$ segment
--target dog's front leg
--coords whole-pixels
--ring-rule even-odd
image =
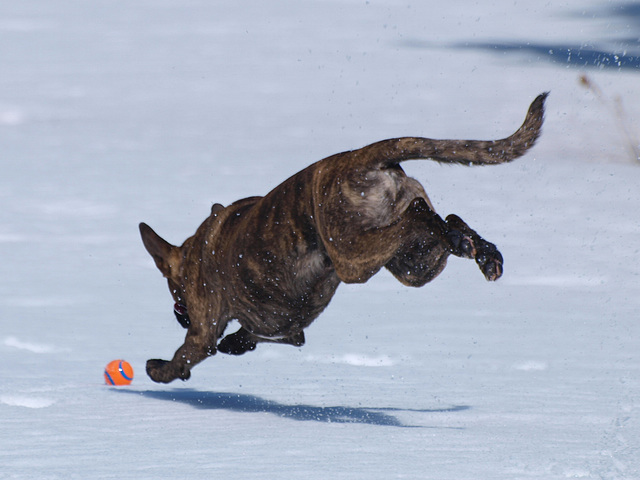
[[[190,328],[186,336],[184,344],[175,352],[173,359],[169,361],[158,359],[152,359],[147,361],[146,370],[149,377],[154,381],[160,383],[169,383],[176,379],[186,380],[190,378],[190,370],[197,364],[216,353],[216,337],[212,332],[216,328],[202,329]]]

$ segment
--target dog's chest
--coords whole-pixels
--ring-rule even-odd
[[[203,252],[203,275],[208,277],[208,284],[217,286],[217,293],[221,295],[230,317],[238,319],[248,330],[261,335],[282,335],[302,330],[327,306],[340,282],[329,258],[318,239],[313,224],[308,216],[279,213],[276,209],[263,210],[246,207],[219,219],[220,223],[213,229]]]
[[[279,259],[275,254],[248,258],[246,262],[238,262],[228,278],[233,278],[233,293],[227,296],[232,316],[238,319],[245,328],[258,335],[273,336],[289,336],[301,331],[306,327],[321,313],[331,300],[340,282],[332,266],[326,257],[318,251],[300,256]]]

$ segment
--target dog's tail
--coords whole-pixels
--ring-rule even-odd
[[[545,92],[537,97],[530,106],[523,124],[517,131],[507,138],[491,141],[465,140],[438,140],[416,137],[407,137],[385,140],[375,143],[361,149],[358,156],[360,160],[370,166],[387,167],[410,159],[429,159],[443,163],[453,163],[465,165],[486,165],[499,164],[511,161],[521,156],[534,145],[540,135],[544,117],[544,104],[549,92]]]

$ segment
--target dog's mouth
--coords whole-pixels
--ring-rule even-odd
[[[190,325],[190,319],[189,319],[186,305],[176,302],[174,305],[174,313],[177,320],[183,328],[188,328]]]

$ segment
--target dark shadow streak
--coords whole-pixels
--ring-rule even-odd
[[[113,389],[118,392],[140,395],[147,398],[183,403],[199,409],[225,410],[237,412],[254,413],[270,413],[281,417],[299,421],[313,421],[325,423],[350,423],[411,428],[430,428],[404,424],[394,416],[383,412],[405,412],[438,413],[455,412],[469,410],[470,406],[454,406],[435,409],[364,408],[356,407],[320,407],[308,405],[288,405],[269,400],[253,395],[219,392],[206,392],[189,389],[180,389],[165,391],[157,391],[153,390],[139,391],[124,389]]]
[[[544,61],[563,66],[579,67],[585,69],[605,69],[626,70],[640,72],[640,55],[631,55],[623,53],[617,54],[609,51],[601,50],[591,47],[556,44],[499,42],[459,43],[440,45],[418,40],[410,40],[403,42],[404,47],[415,48],[445,48],[459,50],[479,50],[502,55],[517,55],[521,57],[527,57],[539,61]]]
[[[516,56],[532,61],[544,61],[564,67],[578,67],[582,69],[617,70],[640,72],[640,2],[636,1],[630,2],[612,2],[606,5],[593,7],[587,10],[581,9],[568,13],[568,17],[585,24],[595,19],[601,22],[608,20],[614,28],[598,38],[590,38],[590,44],[550,43],[541,41],[523,42],[506,41],[460,42],[445,44],[415,39],[410,39],[402,42],[402,46],[410,48],[427,49],[477,50],[504,55]],[[615,25],[625,25],[626,35],[615,35]]]
[[[453,48],[464,49],[477,49],[495,53],[527,55],[556,64],[584,68],[626,70],[633,70],[637,71],[640,67],[640,55],[617,54],[612,52],[589,47],[557,44],[541,44],[527,43],[523,44],[513,43],[479,43],[464,45],[454,45]]]

